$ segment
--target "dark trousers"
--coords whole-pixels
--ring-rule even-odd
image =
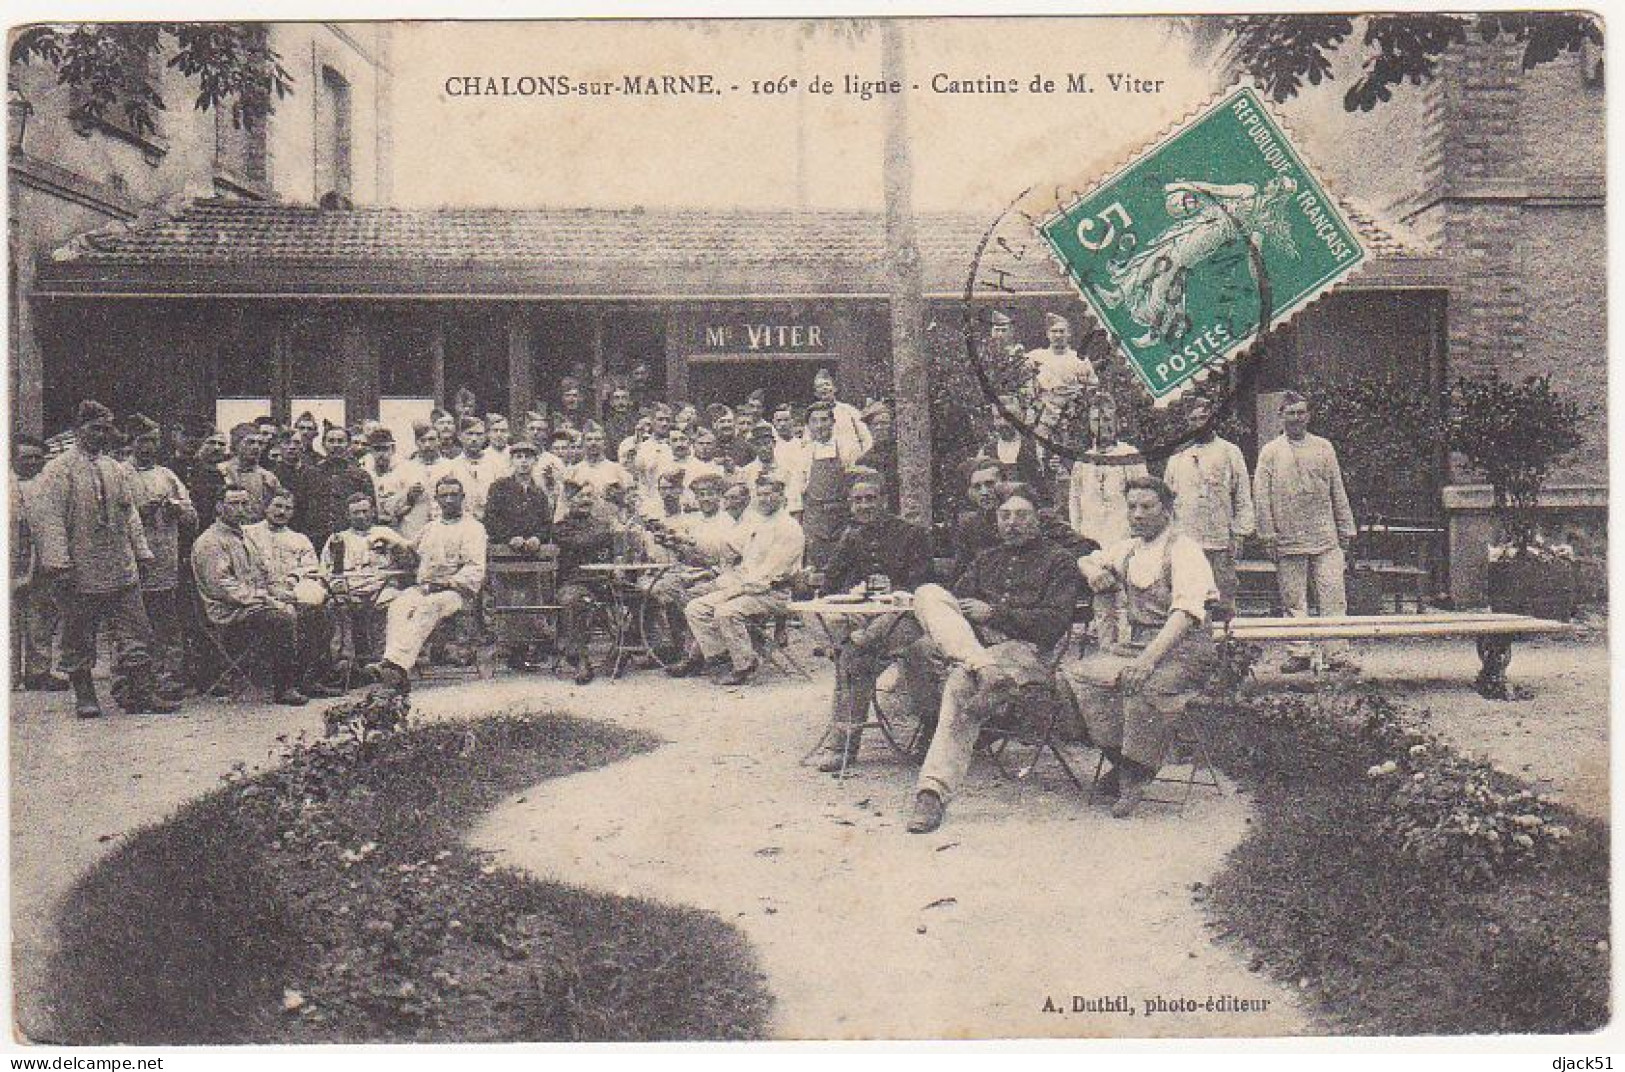
[[[96,663],[98,629],[104,622],[115,638],[118,655],[113,677],[113,688],[117,696],[127,693],[144,694],[151,690],[153,682],[150,651],[153,635],[139,586],[131,585],[111,592],[88,593],[68,589],[61,600],[62,623],[61,668],[68,676],[93,669]]]
[[[577,583],[565,583],[557,589],[557,598],[560,605],[558,636],[558,649],[568,658],[575,659],[584,655],[588,646],[593,619],[593,596],[589,588]]]
[[[178,593],[176,588],[156,591],[144,591],[142,595],[153,636],[151,659],[155,676],[159,682],[166,683],[180,680],[184,668],[185,642],[178,606]]]
[[[55,593],[50,586],[37,579],[13,588],[12,621],[12,653],[14,682],[46,677],[54,671],[53,661],[61,617]]]
[[[300,668],[297,658],[296,613],[279,607],[259,606],[249,610],[245,616],[223,627],[221,631],[224,644],[234,655],[241,653],[249,655],[264,670],[272,688],[279,693],[291,687],[300,679]]]

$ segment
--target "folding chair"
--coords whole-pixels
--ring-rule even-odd
[[[1044,661],[1049,676],[1048,695],[1027,695],[1025,706],[1037,707],[1031,715],[1010,703],[985,726],[979,743],[1003,774],[1019,782],[1032,775],[1045,755],[1052,755],[1068,779],[1081,791],[1085,786],[1062,750],[1060,735],[1070,709],[1075,711],[1076,703],[1059,675],[1059,666],[1076,642],[1080,648],[1087,643],[1087,627],[1094,617],[1093,599],[1086,599],[1075,604],[1071,624]]]
[[[1159,796],[1150,791],[1143,797],[1143,802],[1175,805],[1181,812],[1198,788],[1211,789],[1222,796],[1224,790],[1202,727],[1193,721],[1191,714],[1192,702],[1187,700],[1176,715],[1167,756],[1150,784],[1181,787],[1183,791],[1176,800],[1171,796]],[[1215,659],[1221,658],[1225,647],[1231,643],[1234,613],[1211,599],[1206,606],[1207,618],[1198,628],[1209,628],[1210,623],[1222,625],[1223,631],[1215,651]],[[1106,760],[1103,752],[1098,759],[1089,792],[1089,804],[1094,802]],[[1168,774],[1169,768],[1183,768],[1184,774]],[[1114,702],[1121,702],[1121,697],[1114,697]]]
[[[805,680],[812,680],[812,675],[792,653],[788,613],[770,613],[751,616],[747,621],[747,627],[750,634],[753,648],[760,662],[773,665],[784,676],[798,676]]]
[[[204,638],[208,646],[206,657],[212,665],[207,674],[197,680],[200,695],[232,702],[243,697],[252,685],[252,677],[248,668],[250,650],[246,649],[240,653],[233,653],[225,637],[224,629],[209,620],[200,598],[192,601],[193,634]]]
[[[1198,788],[1210,789],[1222,796],[1224,791],[1202,729],[1191,720],[1188,701],[1177,716],[1167,758],[1150,784],[1175,787],[1168,795],[1155,795],[1155,791],[1148,791],[1142,800],[1146,803],[1170,804],[1181,810],[1189,803]],[[1089,792],[1088,803],[1094,803],[1098,786],[1104,770],[1106,758],[1103,752],[1098,759]],[[1183,774],[1169,774],[1170,768],[1183,769]]]

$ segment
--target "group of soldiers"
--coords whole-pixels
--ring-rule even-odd
[[[882,403],[859,409],[837,399],[832,375],[820,372],[809,404],[767,409],[759,392],[734,407],[636,403],[630,385],[614,388],[595,415],[580,410],[580,385],[565,381],[557,410],[527,413],[519,435],[505,414],[480,415],[471,394],[460,392],[455,412],[437,410],[415,426],[409,452],[378,422],[320,428],[308,412],[284,428],[267,419],[220,430],[180,421],[167,430],[138,413],[119,423],[100,402],[81,403],[73,430],[48,444],[25,436],[13,442],[13,570],[17,682],[28,689],[74,690],[78,714],[93,718],[103,710],[91,676],[102,626],[115,642],[114,697],[127,712],[173,712],[189,691],[218,681],[218,657],[252,653],[264,667],[276,702],[296,705],[374,679],[402,689],[439,623],[471,610],[444,647],[455,660],[489,634],[488,551],[493,544],[510,557],[557,549],[559,620],[549,642],[586,684],[595,674],[586,654],[593,587],[581,567],[632,558],[669,563],[652,587],[668,662],[687,672],[732,653],[731,680],[746,681],[756,669],[740,621],[778,609],[803,561],[826,558],[844,528],[848,482],[892,465],[889,414]],[[506,655],[515,669],[535,668],[534,645],[514,645]]]
[[[768,409],[756,395],[734,408],[677,406],[615,390],[598,416],[572,419],[569,383],[557,413],[528,413],[518,434],[504,414],[478,415],[471,398],[414,426],[410,452],[380,425],[318,427],[307,414],[285,429],[266,421],[229,429],[162,428],[138,414],[119,425],[99,402],[82,402],[71,442],[18,439],[13,448],[14,588],[23,687],[73,690],[79,716],[102,713],[91,675],[101,625],[115,637],[114,697],[127,712],[168,712],[214,674],[197,670],[210,651],[262,661],[276,702],[295,705],[372,680],[405,691],[419,662],[447,619],[460,618],[462,637],[485,637],[502,588],[488,561],[556,555],[558,617],[550,634],[510,643],[509,665],[535,670],[546,647],[585,685],[595,677],[587,646],[603,578],[587,566],[650,561],[641,593],[654,610],[652,640],[674,677],[711,673],[721,684],[744,685],[758,672],[755,627],[787,619],[792,592],[871,590],[875,583],[914,594],[902,619],[847,629],[835,644],[837,733],[821,767],[841,771],[855,760],[879,674],[896,661],[904,697],[935,730],[918,780],[910,830],[934,830],[963,778],[989,708],[977,699],[1007,684],[1050,678],[1054,655],[1082,618],[1094,643],[1058,673],[1079,717],[1076,733],[1101,748],[1113,766],[1103,785],[1119,815],[1132,815],[1163,760],[1179,709],[1208,673],[1213,615],[1233,613],[1240,545],[1252,537],[1275,562],[1287,614],[1304,614],[1311,589],[1323,614],[1343,613],[1343,556],[1355,529],[1332,445],[1308,432],[1308,402],[1285,395],[1282,436],[1266,445],[1251,476],[1239,448],[1214,434],[1212,406],[1199,399],[1188,411],[1190,439],[1154,477],[1133,448],[1117,441],[1110,407],[1091,406],[1092,448],[1058,484],[1033,465],[1033,437],[1004,424],[964,469],[970,506],[953,527],[951,567],[934,566],[930,534],[898,517],[889,412],[839,401],[832,376],[821,372],[809,404]],[[1052,320],[1046,360],[1059,378],[1025,412],[1062,413],[1079,398],[1097,397],[1088,364],[1069,350],[1066,324]],[[1295,651],[1286,669],[1309,663]]]

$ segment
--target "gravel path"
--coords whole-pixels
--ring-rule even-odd
[[[841,785],[797,763],[818,728],[828,697],[827,671],[814,683],[774,677],[747,693],[645,674],[585,688],[535,677],[419,688],[418,716],[431,720],[542,706],[649,729],[671,742],[648,756],[541,786],[496,809],[471,837],[515,865],[584,885],[710,908],[741,927],[756,947],[778,1002],[775,1029],[782,1037],[1277,1034],[1315,1030],[1289,994],[1248,971],[1236,952],[1211,944],[1189,889],[1215,872],[1250,820],[1244,798],[1205,796],[1179,816],[1163,808],[1121,823],[1057,786],[1052,769],[1039,785],[1015,786],[979,766],[941,831],[925,838],[905,834],[910,772],[870,744],[858,776]],[[13,956],[18,1026],[31,1038],[51,1038],[49,1012],[37,999],[53,941],[52,908],[74,879],[125,836],[218,784],[234,763],[267,764],[281,749],[277,737],[321,728],[318,705],[295,711],[252,703],[191,703],[180,716],[73,720],[62,697],[13,693],[10,742]],[[1435,729],[1593,814],[1607,816],[1607,662],[1601,640],[1521,645],[1512,674],[1535,698],[1510,705],[1481,701],[1467,686],[1476,664],[1469,644],[1406,644],[1364,649],[1367,674],[1429,709]],[[1269,1000],[1267,1012],[1145,1015],[1143,1001],[1154,996]],[[1127,994],[1137,1013],[1042,1013],[1043,1004]]]

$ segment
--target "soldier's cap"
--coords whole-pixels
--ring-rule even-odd
[[[508,448],[510,455],[521,454],[539,455],[539,449],[533,441],[526,439],[522,439],[514,442]]]
[[[996,309],[991,311],[990,316],[990,324],[997,326],[1007,326],[1011,325],[1012,321],[1009,315]]]
[[[374,447],[395,445],[395,439],[391,430],[384,427],[378,427],[369,431],[366,438],[368,445]]]
[[[485,422],[480,418],[476,416],[470,416],[463,418],[459,426],[459,432],[466,432],[477,429],[482,432],[486,430]]]
[[[1066,327],[1070,327],[1069,322],[1063,317],[1055,313],[1048,313],[1046,316],[1046,329],[1057,325]]]
[[[76,424],[81,427],[94,423],[103,423],[112,425],[115,419],[112,411],[106,406],[95,400],[87,399],[80,402],[78,407]]]
[[[783,479],[770,471],[764,471],[757,475],[755,481],[756,487],[771,487],[782,492],[786,485]]]
[[[815,383],[822,381],[823,382],[834,383],[834,377],[828,368],[819,368],[815,374],[814,379]]]
[[[727,478],[717,472],[703,472],[692,479],[689,483],[690,490],[695,490],[705,487],[715,486],[722,487],[728,483]]]
[[[143,414],[139,413],[133,413],[126,418],[124,426],[125,434],[132,440],[140,437],[159,433],[161,429],[159,424]]]

